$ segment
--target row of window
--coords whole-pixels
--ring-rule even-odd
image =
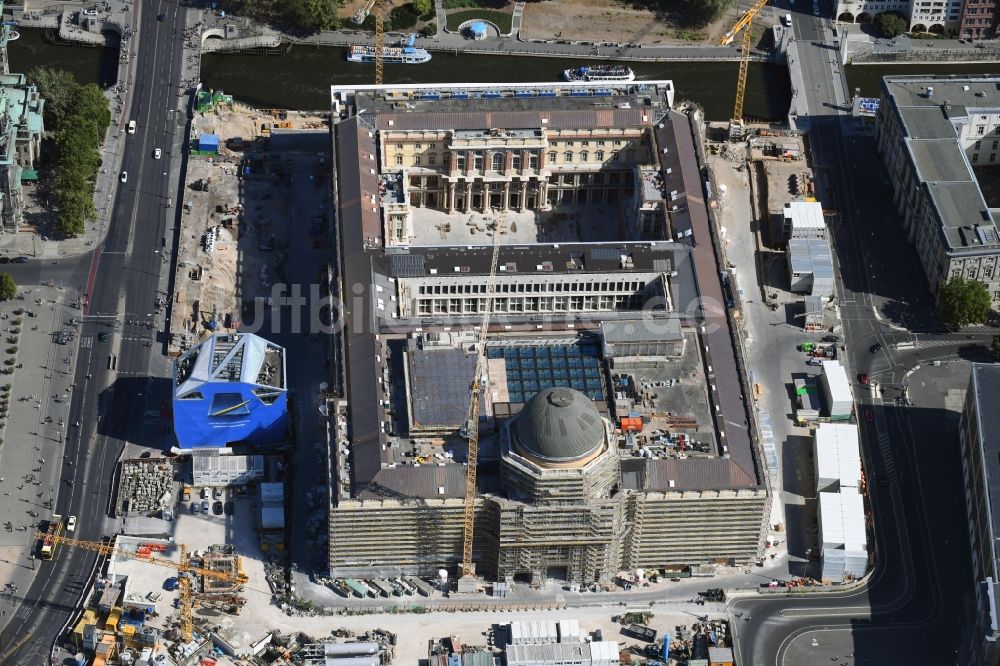
[[[997,150],[1000,146],[1000,140],[994,140],[991,147],[993,150]],[[981,149],[982,145],[982,140],[977,140],[974,145],[974,148],[977,150]]]
[[[996,153],[990,153],[988,162],[995,163],[996,161]],[[973,153],[972,160],[975,163],[979,161],[979,153]]]
[[[641,309],[644,301],[641,295],[593,296],[518,297],[513,298],[499,297],[493,299],[493,313],[570,312],[632,310]],[[485,312],[486,298],[443,298],[441,299],[419,299],[417,305],[417,315],[456,314],[479,314]]]
[[[614,292],[635,293],[645,289],[646,285],[645,281],[606,281],[596,282],[588,281],[586,282],[560,282],[502,283],[496,285],[496,293],[580,292]],[[420,285],[417,292],[422,295],[459,294],[486,294],[486,284],[465,284],[456,284]]]

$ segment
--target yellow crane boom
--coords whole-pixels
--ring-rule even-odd
[[[769,0],[757,0],[740,18],[721,40],[722,45],[729,45],[741,30],[743,31],[739,71],[733,112],[730,130],[731,134],[742,135],[743,117],[743,107],[748,67],[749,56],[752,37],[752,26],[753,20]]]
[[[139,560],[178,571],[182,574],[189,573],[208,578],[225,581],[238,585],[246,584],[250,579],[238,568],[235,572],[220,571],[190,565],[185,544],[180,546],[180,562],[148,555],[143,555],[131,550],[115,546],[105,542],[74,539],[60,535],[54,536],[37,533],[36,538],[40,539],[45,538],[54,539],[56,543],[104,554]],[[191,583],[187,576],[181,574],[178,581],[180,587],[181,619],[181,635],[185,641],[190,641],[193,635],[192,594]]]
[[[384,3],[380,0],[376,0],[373,7],[373,11],[375,26],[374,36],[375,56],[375,85],[382,85],[384,77],[384,56],[383,52],[384,48]]]
[[[462,568],[462,576],[475,576],[475,565],[473,561],[473,548],[475,512],[475,503],[477,492],[477,476],[480,406],[483,390],[482,379],[485,369],[486,350],[485,345],[493,307],[499,256],[500,238],[503,227],[503,211],[499,210],[496,215],[490,269],[487,282],[485,309],[481,322],[478,337],[476,367],[471,386],[471,399],[465,429],[468,442],[468,454],[464,508],[464,518]]]
[[[22,645],[29,640],[32,634],[29,632],[22,636],[2,654],[0,654],[0,664],[6,663],[6,660],[13,656]]]

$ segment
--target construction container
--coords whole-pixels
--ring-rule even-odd
[[[822,387],[829,415],[832,419],[847,418],[853,413],[853,397],[850,384],[844,367],[837,361],[823,361]]]
[[[620,427],[623,432],[640,432],[642,429],[642,422],[641,418],[631,417],[625,417],[620,420]]]

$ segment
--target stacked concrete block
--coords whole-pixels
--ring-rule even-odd
[[[135,515],[152,515],[169,504],[172,496],[174,471],[171,464],[162,462],[157,463],[145,462],[126,462],[123,466],[119,494],[121,509],[123,513]]]

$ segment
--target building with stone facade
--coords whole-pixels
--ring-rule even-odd
[[[44,128],[43,118],[44,102],[35,86],[28,83],[24,74],[9,74],[7,47],[12,37],[12,26],[5,24],[0,27],[0,229],[4,232],[16,232],[23,220],[24,205],[22,181],[36,180],[35,161],[38,157]],[[4,5],[0,1],[0,11]]]
[[[1000,394],[1000,367],[987,364],[973,364],[970,382],[961,418],[960,437],[968,527],[972,556],[972,580],[975,591],[975,625],[968,627],[968,652],[972,657],[968,663],[1000,665],[1000,590],[996,589],[1000,581],[1000,555],[996,545],[1000,535],[1000,505],[994,505],[993,500],[1000,498],[1000,421],[996,407]]]
[[[1000,166],[1000,78],[994,76],[964,77],[891,76],[882,79],[882,97],[876,129],[877,147],[889,173],[892,200],[901,219],[904,232],[917,251],[932,292],[936,293],[941,284],[952,277],[975,279],[987,285],[995,305],[1000,303],[1000,239],[996,230],[1000,210],[988,204],[973,167],[980,167],[990,172]]]
[[[736,366],[729,338],[705,338],[692,229],[708,215],[688,117],[672,110],[673,88],[669,80],[626,84],[477,84],[341,87],[332,88],[334,180],[339,234],[337,291],[346,295],[347,325],[341,340],[343,397],[331,435],[334,490],[329,519],[329,574],[334,577],[434,574],[442,567],[455,572],[461,559],[467,449],[462,432],[478,353],[485,354],[473,560],[478,574],[490,580],[609,582],[623,569],[754,561],[761,550],[769,496],[738,381],[715,379]],[[638,367],[686,377],[656,382],[663,394],[647,398],[649,419],[672,423],[673,433],[645,446],[639,417],[622,426],[642,387]],[[488,306],[493,312],[485,349],[479,349],[478,329]],[[495,235],[500,246],[492,302],[487,299]],[[719,280],[712,254],[703,276]]]

